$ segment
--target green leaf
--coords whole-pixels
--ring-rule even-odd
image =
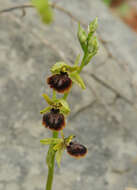
[[[84,52],[86,51],[87,45],[87,35],[85,31],[80,25],[79,23],[78,26],[78,31],[77,35],[81,46]]]
[[[83,81],[83,80],[78,73],[79,72],[73,72],[69,74],[69,75],[73,82],[77,84],[83,89],[87,88],[86,87]]]
[[[53,102],[51,98],[48,98],[50,97],[46,94],[41,95],[43,96],[45,100],[49,105],[53,105],[54,102]]]
[[[32,0],[32,4],[37,10],[40,15],[43,22],[47,24],[51,23],[51,22],[53,19],[53,15],[51,7],[49,5],[48,0]]]
[[[98,26],[98,18],[96,17],[89,25],[89,33],[92,33],[93,34],[96,30]]]
[[[47,107],[39,112],[42,114],[45,113],[51,110],[53,108],[51,107]]]
[[[48,138],[40,140],[40,143],[45,144],[43,145],[56,144],[61,143],[63,140],[60,138]]]
[[[60,150],[57,150],[56,155],[56,159],[59,169],[60,167],[60,165],[62,157],[63,150],[62,149],[58,149]]]

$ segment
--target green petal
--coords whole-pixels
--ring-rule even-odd
[[[53,105],[54,102],[53,102],[51,98],[48,98],[50,97],[46,94],[41,95],[43,96],[46,101],[49,105]]]
[[[51,110],[53,108],[51,107],[47,107],[39,112],[42,114],[45,113]]]
[[[69,137],[65,138],[65,144],[68,145],[69,145],[69,143],[73,140],[71,139],[75,138],[75,135],[70,135]]]

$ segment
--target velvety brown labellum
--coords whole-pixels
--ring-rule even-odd
[[[65,126],[65,119],[63,114],[59,113],[59,110],[57,109],[51,109],[50,112],[43,115],[43,125],[47,128],[51,129],[52,130],[58,131],[62,130]]]
[[[47,82],[50,86],[52,88],[58,92],[60,93],[64,93],[69,91],[72,85],[72,81],[69,77],[67,73],[60,72],[62,73],[53,75],[47,79]]]
[[[72,142],[65,148],[67,148],[67,152],[72,156],[76,158],[84,157],[85,156],[87,152],[87,148],[83,145],[82,145],[78,143]]]

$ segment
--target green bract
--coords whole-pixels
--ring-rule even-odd
[[[71,72],[73,73],[69,73],[71,74],[69,75],[73,82],[77,84],[83,89],[87,88],[86,87],[83,81],[83,80],[78,73],[79,72]]]
[[[48,0],[32,0],[32,5],[35,6],[35,7],[40,15],[43,22],[47,24],[51,23],[51,22],[53,19],[53,15],[51,7],[49,5]]]
[[[57,150],[56,155],[56,161],[58,165],[59,169],[60,167],[61,160],[62,158],[63,150],[62,149],[58,149],[60,150]]]
[[[52,160],[54,156],[55,152],[52,146],[53,145],[50,145],[47,155],[46,160],[46,164],[47,162],[48,167],[52,167]]]

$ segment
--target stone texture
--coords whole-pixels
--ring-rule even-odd
[[[69,10],[77,17],[84,22],[87,23],[97,16],[99,17],[99,28],[97,33],[103,43],[100,42],[100,51],[91,64],[86,67],[81,75],[84,79],[87,86],[87,90],[83,91],[78,87],[73,87],[72,92],[68,98],[72,111],[68,119],[68,125],[65,130],[65,135],[75,134],[80,142],[88,146],[88,154],[84,159],[76,160],[64,153],[61,169],[55,168],[55,177],[53,189],[78,190],[82,189],[91,190],[124,190],[128,187],[137,187],[137,129],[136,125],[137,121],[136,98],[137,88],[136,90],[137,56],[137,36],[117,18],[111,15],[110,11],[103,5],[101,1],[87,0],[70,0],[57,2],[62,6]],[[41,94],[45,92],[51,94],[51,91],[45,83],[45,78],[50,75],[49,69],[56,61],[63,60],[73,63],[76,56],[80,51],[80,48],[76,38],[77,26],[69,17],[55,10],[55,22],[50,26],[43,26],[36,14],[35,10],[29,9],[25,17],[21,17],[21,11],[0,15],[0,95],[1,93],[0,103],[0,190],[6,189],[15,190],[43,190],[45,187],[45,182],[47,174],[47,168],[45,161],[47,147],[40,145],[39,140],[48,137],[52,134],[41,126],[41,116],[39,112],[46,104],[42,98]],[[1,5],[1,9],[23,3],[26,1],[4,0]]]

